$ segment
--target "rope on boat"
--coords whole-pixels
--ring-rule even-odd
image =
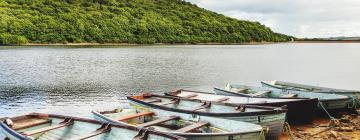
[[[348,108],[352,108],[357,109],[358,105],[360,105],[360,101],[356,98],[358,97],[352,96],[351,95],[351,100],[349,104],[348,103]]]
[[[293,134],[291,130],[291,128],[288,122],[285,122],[283,126],[283,133],[285,133],[288,137],[289,140],[294,140],[295,139]]]
[[[259,140],[266,140],[266,136],[265,136],[268,130],[267,126],[266,128],[263,128],[260,133]]]
[[[323,102],[318,101],[320,106],[321,106],[321,107],[326,113],[331,120],[336,119],[334,117],[330,115],[330,114],[325,108],[322,103]]]

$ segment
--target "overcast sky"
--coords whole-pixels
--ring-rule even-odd
[[[298,37],[321,37],[344,36],[360,36],[360,0],[187,0],[196,4],[200,7],[238,19],[244,19],[252,21],[258,21],[274,30],[274,31]]]

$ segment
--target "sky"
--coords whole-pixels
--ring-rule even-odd
[[[203,8],[234,18],[253,21],[257,21],[271,28],[273,31],[297,37],[306,37],[310,38],[348,36],[360,36],[360,0],[187,0]]]

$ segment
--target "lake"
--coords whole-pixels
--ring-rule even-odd
[[[283,43],[279,44],[253,45],[186,45],[164,46],[122,47],[93,47],[89,48],[79,47],[0,47],[0,117],[20,115],[25,113],[38,112],[51,113],[91,117],[90,110],[109,109],[121,105],[126,105],[126,95],[134,94],[147,91],[157,93],[182,88],[192,88],[218,86],[224,86],[228,83],[238,83],[259,86],[261,80],[279,80],[339,88],[360,90],[360,44],[354,43]]]

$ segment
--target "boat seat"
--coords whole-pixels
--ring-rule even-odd
[[[176,104],[180,102],[180,99],[176,98],[173,99],[168,102],[166,102],[158,104],[159,105],[163,105]]]
[[[135,118],[145,116],[149,116],[154,115],[154,112],[142,112],[140,113],[134,114],[126,116],[122,116],[122,117],[117,120],[119,121],[124,121]]]
[[[28,136],[40,133],[45,132],[56,129],[68,126],[74,124],[74,120],[70,118],[66,118],[66,119],[58,124],[49,126],[48,127],[44,127],[39,129],[31,130],[32,131],[23,132],[23,134]]]
[[[232,88],[231,90],[236,92],[239,93],[244,93],[249,89],[241,88]]]
[[[111,127],[110,124],[101,124],[103,125],[99,128],[95,130],[97,131],[91,132],[91,133],[76,137],[77,138],[71,138],[71,140],[82,140],[90,138],[101,134],[106,133],[110,131],[111,131]]]
[[[155,120],[141,124],[137,125],[141,127],[146,127],[150,126],[155,125],[169,121],[174,120],[180,119],[180,117],[178,116],[172,116],[168,117],[160,119]]]
[[[192,98],[198,96],[197,94],[189,94],[191,95],[183,96],[185,98]]]
[[[193,111],[201,110],[202,109],[209,108],[211,105],[210,101],[208,104],[208,102],[204,102],[202,105],[197,108],[192,110]]]
[[[256,103],[267,103],[267,101],[255,101],[257,102],[253,102]]]
[[[19,121],[15,121],[14,125],[12,127],[13,130],[19,130],[28,128],[44,124],[50,123],[53,122],[49,119],[26,119]]]
[[[282,98],[294,98],[298,96],[297,94],[288,94],[280,96]]]
[[[149,100],[143,101],[147,103],[161,102],[161,99],[157,98],[154,98]]]
[[[251,96],[256,97],[272,92],[270,91],[261,91],[257,92],[253,94],[248,94]]]
[[[196,123],[195,123],[191,125],[184,127],[175,131],[176,132],[180,133],[184,133],[189,132],[202,127],[209,125],[209,122],[205,121],[201,121]]]
[[[221,102],[231,99],[228,97],[224,97],[220,98],[212,101],[215,102]]]

